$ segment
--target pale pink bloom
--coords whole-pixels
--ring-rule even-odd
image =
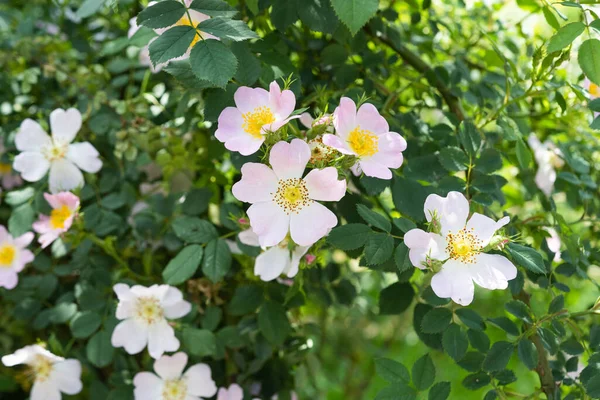
[[[114,347],[123,347],[128,354],[139,354],[147,345],[150,356],[156,359],[162,356],[164,352],[171,352],[179,349],[180,343],[167,319],[179,319],[191,312],[191,304],[183,299],[182,293],[176,288],[166,285],[154,285],[147,287],[136,285],[130,288],[127,284],[118,283],[113,288],[119,300],[115,318],[122,320],[115,328],[112,334],[111,342]]]
[[[102,166],[98,151],[88,142],[72,143],[82,125],[82,116],[77,109],[71,108],[67,110],[56,109],[50,113],[50,124],[52,136],[48,135],[37,122],[27,118],[23,121],[15,138],[16,147],[21,153],[14,159],[13,168],[20,173],[23,179],[29,182],[35,182],[40,180],[49,172],[49,187],[51,193],[71,190],[83,186],[84,178],[81,170],[90,173],[97,173]]]
[[[34,381],[30,395],[30,400],[60,400],[63,393],[70,395],[74,395],[81,392],[82,388],[81,375],[81,363],[75,359],[65,359],[55,355],[39,345],[31,345],[20,349],[13,354],[2,356],[2,362],[5,366],[10,367],[21,364],[25,364],[29,366],[34,376]]]
[[[299,120],[305,127],[309,129],[316,126],[323,125],[329,125],[332,121],[333,117],[329,114],[325,114],[320,118],[316,120],[307,112],[303,112],[300,116]]]
[[[551,140],[547,140],[542,144],[536,135],[532,133],[528,138],[528,142],[530,147],[533,151],[535,159],[538,165],[538,170],[535,177],[535,182],[538,187],[548,198],[552,193],[557,176],[556,169],[564,167],[564,161],[562,158],[562,153]]]
[[[218,128],[215,133],[215,137],[224,144],[228,150],[238,152],[243,155],[251,155],[257,151],[265,140],[266,135],[270,132],[275,132],[295,117],[290,117],[295,108],[296,100],[294,94],[289,90],[282,91],[276,81],[270,84],[269,92],[261,88],[239,87],[234,95],[235,107],[227,107],[221,113],[218,119]]]
[[[72,224],[74,219],[77,215],[80,204],[79,198],[75,195],[69,192],[61,192],[55,195],[44,193],[45,198],[52,208],[50,216],[40,215],[39,220],[33,223],[33,230],[41,235],[38,240],[42,247],[45,248],[57,239],[63,233],[68,231]]]
[[[368,103],[363,104],[357,111],[356,104],[349,98],[343,97],[339,105],[334,112],[334,124],[336,135],[327,134],[323,136],[323,143],[334,148],[343,154],[356,156],[358,160],[356,167],[352,171],[358,174],[361,170],[365,175],[382,179],[392,179],[391,169],[399,168],[403,162],[402,152],[407,148],[407,142],[402,136],[395,132],[390,132],[388,123],[373,105]]]
[[[427,196],[424,207],[425,215],[428,222],[435,221],[439,224],[440,233],[426,232],[420,229],[413,229],[405,234],[404,241],[409,249],[409,258],[414,266],[421,269],[426,269],[432,260],[444,262],[440,271],[433,276],[430,286],[439,298],[451,298],[455,302],[464,306],[472,302],[474,294],[474,283],[489,290],[506,289],[510,280],[516,277],[517,269],[506,257],[496,254],[487,254],[482,252],[497,231],[509,222],[509,217],[505,217],[497,222],[482,214],[474,213],[469,220],[469,204],[463,193],[451,192],[445,198],[434,194]]]
[[[307,143],[299,139],[294,139],[291,143],[279,142],[272,147],[269,159],[272,169],[264,164],[254,163],[245,163],[241,170],[243,178],[232,187],[233,194],[238,200],[252,204],[247,211],[252,231],[258,235],[260,246],[267,247],[279,245],[290,232],[292,241],[301,246],[310,246],[323,237],[338,223],[336,215],[317,201],[338,201],[344,196],[346,188],[346,180],[339,180],[336,168],[313,169],[303,178],[303,173],[311,155],[310,149]]]
[[[243,400],[244,396],[243,389],[239,385],[234,383],[229,386],[229,388],[220,388],[218,392],[217,399],[215,400]]]
[[[34,235],[32,232],[28,232],[16,238],[14,238],[9,234],[4,226],[0,225],[0,287],[4,287],[9,290],[14,288],[18,282],[18,273],[23,270],[26,265],[34,260],[34,254],[25,248],[32,242]]]
[[[171,356],[163,355],[154,362],[154,369],[155,373],[147,372],[140,372],[136,374],[133,381],[134,387],[134,396],[135,400],[167,400],[171,399],[192,400],[199,400],[202,398],[209,398],[213,396],[217,393],[217,388],[212,376],[211,368],[207,364],[201,363],[193,365],[183,373],[188,361],[188,357],[184,352],[179,352]]]
[[[286,274],[289,278],[293,278],[298,272],[300,263],[302,256],[306,253],[310,246],[296,246],[291,252],[288,246],[288,240],[286,238],[278,244],[267,249],[258,256],[255,261],[254,274],[259,277],[264,281],[270,281],[276,279],[282,274]],[[245,244],[251,246],[258,246],[260,245],[258,236],[250,229],[240,232],[239,237],[240,241]]]
[[[592,99],[600,98],[600,86],[599,86],[592,82],[586,77],[583,83],[583,87],[587,90],[590,95]]]

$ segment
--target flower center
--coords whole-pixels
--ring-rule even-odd
[[[53,364],[48,358],[41,355],[37,355],[31,364],[32,370],[35,375],[35,379],[39,381],[44,381],[48,378],[52,371]]]
[[[303,180],[299,178],[289,178],[291,179],[280,180],[277,191],[274,196],[273,199],[288,215],[293,212],[297,214],[300,210],[311,202],[308,196],[308,191]]]
[[[10,164],[0,163],[0,175],[7,175],[11,173],[12,169],[12,168]]]
[[[16,249],[14,245],[4,243],[6,244],[1,245],[0,248],[0,267],[7,267],[11,266],[16,256]]]
[[[474,235],[472,227],[469,231],[465,228],[455,233],[455,234],[449,232],[446,238],[447,242],[447,246],[446,249],[451,259],[457,260],[464,263],[472,263],[475,261],[475,257],[481,252],[482,246],[482,242]]]
[[[591,95],[595,97],[600,97],[600,87],[597,85],[593,83],[590,83],[589,88],[588,90]]]
[[[54,161],[62,159],[66,156],[68,149],[68,144],[57,143],[55,141],[50,147],[45,148],[43,152],[48,161]]]
[[[141,297],[137,299],[135,315],[138,319],[144,322],[149,325],[151,325],[162,320],[164,317],[164,311],[161,305],[159,300],[155,297]]]
[[[245,132],[258,139],[262,138],[262,126],[270,124],[275,122],[275,117],[273,113],[270,108],[265,106],[255,108],[252,112],[248,112],[242,115],[244,121],[242,126]]]
[[[189,26],[193,28],[196,28],[197,24],[196,25],[189,19],[187,15],[184,15],[180,20],[175,23],[175,26]],[[200,39],[200,34],[196,33],[189,47],[193,47]]]
[[[311,150],[311,156],[310,161],[313,163],[321,161],[325,161],[329,160],[334,153],[334,150],[330,147],[324,144],[323,144],[321,136],[311,140],[308,143]]]
[[[163,387],[162,396],[162,400],[185,400],[187,393],[187,386],[186,382],[182,379],[178,379],[176,380],[170,380],[166,381]]]
[[[359,125],[353,130],[352,130],[348,136],[348,142],[352,150],[360,157],[368,157],[372,156],[378,152],[378,137],[371,132],[367,130],[361,130]]]
[[[56,209],[51,210],[50,220],[50,224],[53,229],[60,229],[64,228],[65,222],[71,215],[71,211],[65,204],[61,207]]]

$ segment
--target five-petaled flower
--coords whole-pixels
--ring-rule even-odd
[[[292,241],[301,246],[310,246],[323,237],[338,223],[336,215],[317,201],[338,201],[344,196],[346,188],[346,180],[338,180],[338,173],[335,168],[313,169],[303,178],[303,173],[311,155],[310,149],[307,143],[299,139],[294,139],[291,143],[279,142],[272,147],[269,159],[272,169],[261,163],[247,163],[242,166],[242,179],[233,186],[232,191],[237,200],[252,203],[247,212],[252,230],[259,238],[259,242],[262,247],[277,246],[290,234]]]
[[[468,221],[469,211],[469,204],[464,195],[458,192],[449,192],[446,198],[433,194],[427,197],[424,208],[427,221],[439,220],[440,233],[426,232],[420,229],[411,229],[403,238],[409,250],[409,258],[414,266],[421,269],[426,269],[431,259],[444,262],[440,271],[433,276],[431,286],[434,292],[441,298],[450,298],[458,304],[467,305],[472,302],[474,294],[474,282],[485,289],[506,289],[510,280],[516,277],[517,269],[506,257],[496,254],[487,254],[483,252],[497,230],[501,228],[509,222],[509,217],[505,217],[497,222],[482,214],[474,213]]]
[[[15,158],[13,166],[16,171],[20,172],[23,179],[30,182],[35,182],[41,180],[49,170],[49,184],[50,192],[69,191],[82,186],[85,182],[81,170],[90,173],[97,173],[103,167],[98,152],[89,142],[71,143],[82,126],[82,116],[77,109],[72,108],[67,110],[57,109],[50,113],[50,124],[52,136],[48,135],[37,122],[27,119],[23,121],[15,138],[16,147],[21,153]]]
[[[138,372],[133,379],[135,400],[198,400],[201,398],[209,398],[213,396],[217,393],[217,387],[212,377],[211,368],[206,364],[201,363],[193,365],[183,372],[188,362],[188,357],[184,352],[179,352],[171,356],[163,355],[154,362],[154,370],[156,374],[149,372]]]
[[[243,389],[238,384],[234,383],[227,388],[223,387],[219,389],[216,400],[243,400],[244,396]]]
[[[58,238],[61,234],[67,231],[71,226],[79,208],[80,202],[77,196],[69,192],[61,192],[55,195],[44,193],[45,198],[52,208],[50,216],[41,215],[37,221],[33,223],[33,229],[41,235],[37,241],[45,248]]]
[[[294,94],[289,90],[282,91],[276,81],[270,84],[270,91],[261,88],[239,87],[234,95],[235,107],[227,107],[221,113],[218,119],[218,128],[215,133],[215,137],[224,144],[228,150],[238,152],[243,155],[251,155],[257,151],[265,140],[267,134],[278,130],[288,122],[295,107],[296,101]]]
[[[373,104],[365,103],[357,110],[356,104],[350,98],[342,97],[340,104],[334,112],[334,124],[336,135],[327,134],[323,135],[323,143],[334,148],[343,154],[356,156],[359,160],[352,170],[356,175],[362,171],[365,175],[382,179],[392,179],[391,169],[399,168],[403,162],[403,152],[407,146],[406,140],[396,132],[390,132],[388,123],[379,113]]]
[[[564,161],[562,158],[562,152],[549,139],[542,143],[540,141],[534,133],[529,135],[528,140],[529,145],[534,152],[534,156],[538,165],[538,170],[535,177],[535,182],[538,187],[548,198],[552,193],[557,176],[556,169],[560,168],[564,165]]]
[[[81,372],[81,365],[79,361],[75,359],[65,359],[50,352],[40,345],[30,345],[16,351],[15,353],[8,355],[2,356],[2,362],[5,366],[10,367],[21,364],[27,365],[34,380],[30,396],[31,400],[61,400],[61,392],[72,396],[82,391]]]
[[[34,254],[25,248],[32,242],[34,236],[33,232],[28,232],[16,238],[14,238],[9,234],[4,226],[0,225],[0,287],[4,287],[7,289],[12,289],[18,284],[18,274],[26,265],[34,260]]]
[[[165,352],[171,352],[179,349],[180,343],[166,319],[178,319],[188,314],[191,310],[191,304],[183,299],[182,293],[176,288],[166,285],[154,285],[147,287],[136,285],[130,288],[127,284],[118,283],[113,288],[119,300],[116,312],[116,318],[123,321],[118,324],[112,334],[111,342],[114,347],[122,347],[130,354],[140,353],[147,345],[150,356],[157,359]]]

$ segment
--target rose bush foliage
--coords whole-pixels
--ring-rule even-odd
[[[577,399],[600,398],[599,204],[600,124],[600,21],[590,2],[503,1],[281,0],[138,0],[10,1],[0,3],[0,110],[2,197],[0,208],[1,398],[160,399],[507,399],[518,398]]]

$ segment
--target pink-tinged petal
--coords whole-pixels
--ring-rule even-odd
[[[217,400],[243,400],[244,395],[243,390],[238,384],[231,384],[228,389],[220,388],[218,393]]]
[[[310,171],[304,179],[304,181],[309,192],[309,198],[320,201],[339,201],[345,195],[346,189],[346,180],[344,179],[338,180],[338,173],[336,168],[332,167],[328,167],[321,170],[314,169]]]
[[[356,155],[349,147],[346,142],[342,140],[339,136],[329,134],[325,134],[323,137],[323,142],[324,144],[333,148],[343,154],[350,155]]]
[[[380,179],[388,180],[392,178],[393,174],[389,168],[371,159],[365,159],[358,162],[362,171],[366,176],[373,177]]]
[[[441,236],[437,234],[429,232],[426,232],[420,229],[412,229],[404,235],[404,242],[409,249],[409,258],[414,266],[420,269],[426,269],[426,259],[428,258],[441,261],[448,259],[448,255],[446,251],[446,240]]]
[[[52,144],[51,138],[42,128],[38,123],[30,119],[25,119],[21,124],[18,132],[15,137],[15,144],[17,149],[22,152],[40,152],[42,148],[49,146]]]
[[[152,358],[157,359],[162,356],[166,352],[170,352],[177,351],[180,346],[180,342],[175,336],[174,329],[165,321],[160,321],[148,327],[148,352]]]
[[[469,202],[462,193],[451,191],[445,198],[435,194],[428,195],[424,205],[424,210],[427,221],[431,222],[434,213],[440,221],[442,235],[446,236],[448,232],[456,232],[464,228],[469,212]]]
[[[292,239],[295,243],[301,246],[310,246],[329,233],[330,230],[337,225],[338,220],[335,214],[320,203],[314,202],[303,208],[296,214],[292,214],[290,222],[290,231]]]
[[[154,374],[150,372],[140,372],[135,375],[133,382],[134,386],[134,394],[135,400],[143,400],[147,399],[151,400],[160,399],[162,398],[163,381],[159,377]]]
[[[259,88],[251,88],[243,86],[236,90],[234,95],[234,99],[236,106],[242,114],[254,111],[257,107],[269,106],[269,93],[265,89]]]
[[[254,267],[254,274],[264,281],[272,281],[281,275],[283,271],[289,268],[291,259],[290,252],[286,247],[274,246],[259,255],[256,259]]]
[[[7,270],[0,271],[0,287],[3,287],[9,290],[13,289],[17,285],[18,281],[18,276],[16,272],[12,270],[6,269]]]
[[[310,147],[307,143],[299,139],[294,139],[289,143],[282,141],[279,142],[274,145],[271,150],[269,160],[274,172],[279,179],[301,178],[311,155]]]
[[[2,225],[0,225],[0,242],[3,242],[7,240],[8,239],[12,239],[12,238],[8,233],[7,229]]]
[[[278,119],[274,122],[271,124],[265,125],[263,126],[261,131],[263,135],[267,135],[270,132],[275,132],[288,123],[289,121],[300,118],[301,117],[297,115],[284,119]]]
[[[295,250],[292,253],[292,257],[289,266],[284,269],[283,273],[287,275],[289,278],[293,278],[298,273],[300,261],[304,255],[308,250],[311,246],[297,246]],[[308,257],[311,255],[307,255],[307,264],[311,264],[314,259],[312,261],[308,261]]]
[[[68,110],[58,109],[53,110],[50,115],[50,124],[52,136],[55,142],[63,144],[71,143],[81,128],[82,124],[82,117],[80,111],[74,108],[69,108]]]
[[[241,243],[245,244],[245,245],[257,247],[260,246],[258,236],[251,230],[253,229],[248,229],[243,231],[238,234],[238,237]]]
[[[212,377],[211,370],[209,366],[205,364],[195,364],[186,371],[184,375],[188,385],[188,393],[205,398],[209,398],[213,396],[217,393],[217,387]]]
[[[58,389],[65,394],[74,395],[80,392],[83,388],[81,380],[81,370],[82,372],[81,364],[78,360],[72,359],[66,359],[68,360],[61,361],[54,364],[51,375],[50,375],[49,379],[54,381],[56,384]]]
[[[33,253],[29,250],[22,250],[19,254],[17,259],[13,262],[13,267],[14,271],[19,272],[23,270],[25,266],[33,261],[35,257]]]
[[[473,229],[474,233],[478,239],[482,241],[482,247],[486,246],[497,230],[498,230],[510,222],[510,218],[508,216],[504,217],[497,222],[490,218],[484,215],[477,213],[473,213],[466,226],[467,230]]]
[[[234,137],[225,142],[225,148],[231,151],[239,152],[242,155],[247,156],[256,153],[264,142],[265,138],[264,135],[258,138],[244,132],[244,133]]]
[[[69,191],[84,185],[84,179],[82,173],[72,162],[66,159],[52,161],[50,168],[49,181],[49,188],[51,193],[57,193],[61,191]]]
[[[270,201],[253,204],[246,212],[249,217],[252,230],[258,235],[260,245],[265,247],[274,246],[280,243],[286,236],[289,230],[290,220],[290,216],[285,213],[276,203]]]
[[[48,171],[50,167],[50,162],[40,153],[26,151],[16,156],[13,163],[13,168],[20,173],[22,178],[26,181],[31,182],[36,182],[42,179]]]
[[[88,142],[82,142],[69,145],[66,158],[75,164],[80,169],[89,173],[96,173],[101,169],[103,164],[99,157],[99,154],[93,145]]]
[[[379,112],[375,106],[369,103],[364,103],[358,110],[356,117],[356,123],[361,129],[369,131],[377,135],[389,132],[389,125],[385,119],[381,116]]]
[[[303,126],[304,125],[307,129],[311,129],[314,121],[314,118],[307,112],[305,112],[301,114],[299,119]]]
[[[294,110],[296,103],[295,96],[293,92],[289,90],[285,90],[282,92],[277,82],[273,81],[270,85],[269,98],[269,102],[276,116],[280,119],[284,119],[288,117]]]
[[[134,319],[126,319],[117,325],[113,331],[111,338],[111,343],[113,347],[123,347],[128,354],[138,354],[146,347],[148,340],[148,330],[140,325],[137,324]]]
[[[45,380],[35,380],[31,390],[30,396],[30,400],[61,400],[62,396],[55,382],[49,378]]]
[[[161,378],[166,381],[171,380],[179,379],[182,375],[184,369],[187,364],[188,360],[188,356],[182,352],[178,352],[171,356],[164,355],[158,359],[154,362],[154,370],[158,375]]]
[[[442,266],[442,270],[432,277],[431,287],[438,297],[442,298],[446,298],[450,297],[455,302],[461,305],[466,306],[472,302],[474,294],[474,286],[469,269],[466,265],[453,260],[449,260]]]
[[[241,201],[251,203],[270,201],[277,190],[278,185],[278,181],[277,177],[271,168],[263,164],[255,163],[247,163],[242,166],[242,179],[232,186],[232,192],[235,198]]]
[[[34,234],[31,232],[27,232],[22,235],[14,239],[13,242],[17,247],[22,249],[30,245],[34,238]]]
[[[334,125],[337,135],[341,137],[345,141],[349,133],[356,128],[357,124],[356,120],[356,116],[357,110],[354,101],[346,97],[342,97],[340,101],[340,105],[335,109],[334,114]]]
[[[244,120],[240,111],[234,107],[227,107],[220,113],[218,120],[218,127],[215,133],[215,136],[219,141],[224,143],[233,138],[240,135],[248,135],[243,129]]]
[[[47,233],[54,230],[53,229],[49,224],[50,219],[49,217],[44,215],[40,215],[39,219],[32,224],[32,227],[35,232],[41,234]]]
[[[53,230],[54,231],[44,233],[38,238],[38,242],[44,250],[46,248],[56,240],[57,240],[60,234],[59,231]]]
[[[387,167],[395,169],[400,167],[403,162],[403,156],[402,151],[406,150],[407,144],[405,138],[394,132],[388,132],[378,137],[379,141],[378,145],[380,150],[368,159]]]

